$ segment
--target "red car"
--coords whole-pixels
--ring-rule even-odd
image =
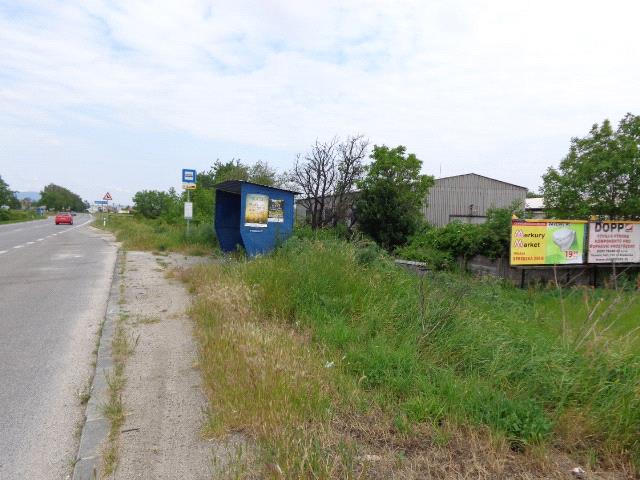
[[[64,224],[73,225],[73,218],[71,214],[67,212],[60,212],[62,213],[58,213],[55,217],[55,224],[57,225]]]

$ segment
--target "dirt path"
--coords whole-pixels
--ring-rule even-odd
[[[113,478],[118,480],[141,479],[204,479],[213,477],[213,445],[202,438],[200,431],[203,424],[206,400],[201,388],[200,374],[196,368],[197,350],[193,338],[191,321],[186,315],[190,297],[181,282],[165,278],[165,266],[190,262],[182,256],[160,257],[147,252],[128,252],[124,277],[125,286],[123,311],[129,314],[126,322],[128,335],[136,347],[127,361],[125,370],[126,384],[123,392],[126,420],[121,429],[119,447],[119,464]]]

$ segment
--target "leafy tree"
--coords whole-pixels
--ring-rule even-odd
[[[408,237],[414,233],[423,222],[422,210],[428,190],[434,183],[434,177],[420,173],[422,162],[413,154],[407,154],[404,145],[392,148],[383,145],[374,147],[371,157],[373,161],[367,168],[366,176],[359,184],[361,192],[356,204],[356,217],[362,231],[368,234],[378,243],[389,250],[406,243]]]
[[[209,170],[198,173],[196,180],[197,188],[190,193],[191,199],[194,205],[194,220],[203,223],[212,223],[215,207],[215,201],[214,186],[219,183],[230,180],[243,180],[270,186],[279,184],[279,180],[275,171],[265,162],[259,161],[252,165],[248,165],[237,159],[233,159],[225,163],[217,159]]]
[[[221,182],[231,180],[242,180],[249,181],[249,166],[245,164],[239,159],[233,159],[225,163],[218,160],[213,164],[209,172],[212,177],[214,185]]]
[[[181,215],[181,203],[176,191],[172,188],[167,192],[152,190],[145,190],[137,192],[133,197],[134,207],[137,213],[147,218],[153,219],[161,217],[170,222],[174,222],[178,221]]]
[[[80,196],[61,186],[53,184],[48,184],[40,193],[41,197],[38,203],[50,209],[59,210],[65,210],[84,211],[85,207],[85,204]]]
[[[11,208],[16,209],[20,208],[20,203],[17,198],[14,191],[10,190],[8,184],[0,177],[0,206],[5,205],[9,206]]]
[[[262,161],[258,161],[248,168],[248,177],[249,181],[262,185],[273,186],[279,186],[280,180],[277,176],[276,171],[268,165],[268,163]]]
[[[589,134],[583,138],[572,138],[568,155],[562,161],[558,169],[549,168],[543,178],[543,188],[545,207],[552,217],[580,218],[585,219],[592,215],[606,216],[612,219],[640,219],[640,117],[629,113],[623,118],[615,132],[609,120],[605,120],[602,125],[594,124]]]

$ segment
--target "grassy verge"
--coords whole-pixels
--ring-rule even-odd
[[[191,226],[191,233],[187,236],[185,225],[173,225],[160,220],[151,220],[133,216],[126,216],[110,215],[108,223],[104,227],[99,215],[94,226],[112,231],[127,250],[148,250],[161,252],[174,251],[192,255],[205,255],[214,253],[218,247],[212,225]]]
[[[122,392],[126,383],[125,372],[126,359],[133,353],[133,343],[127,334],[125,324],[128,318],[127,314],[121,313],[117,320],[112,340],[112,352],[113,368],[107,379],[109,399],[107,404],[102,407],[106,417],[110,422],[110,428],[103,454],[103,473],[108,476],[115,472],[118,462],[118,445],[120,430],[125,419],[125,412],[122,397]],[[124,304],[125,287],[123,278],[126,262],[126,255],[122,254],[120,261],[120,267],[119,272],[121,279],[119,288],[120,292],[120,306]]]
[[[34,220],[41,219],[45,217],[38,216],[35,212],[26,210],[0,210],[0,225],[4,224],[24,222]]]
[[[480,478],[502,476],[553,475],[562,456],[567,453],[591,468],[614,468],[631,476],[640,462],[640,359],[638,335],[640,308],[636,293],[586,289],[521,291],[495,280],[443,273],[420,280],[367,249],[336,240],[320,241],[293,239],[275,254],[253,261],[193,268],[187,279],[198,296],[193,315],[198,320],[203,370],[211,405],[210,428],[213,433],[246,431],[259,440],[262,468],[282,470],[286,477],[342,478],[361,475],[368,470],[409,477],[429,474],[451,479],[461,472]]]

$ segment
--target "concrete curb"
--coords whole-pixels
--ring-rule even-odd
[[[101,448],[110,430],[110,421],[102,415],[103,406],[108,403],[108,394],[107,375],[112,374],[113,364],[111,348],[114,330],[120,312],[119,267],[123,253],[119,251],[115,263],[111,287],[101,334],[93,379],[91,389],[91,396],[87,404],[85,414],[85,422],[83,426],[80,441],[73,473],[72,480],[92,480],[97,478],[101,457]]]

